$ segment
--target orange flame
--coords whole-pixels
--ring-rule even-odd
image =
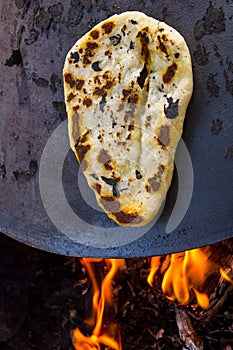
[[[156,256],[151,258],[151,265],[150,272],[148,276],[147,281],[152,288],[153,284],[153,281],[155,277],[156,273],[158,270],[160,266],[160,262],[161,258],[160,256]]]
[[[220,273],[223,278],[232,284],[233,284],[233,279],[231,279],[228,275],[223,269],[224,268],[220,268]]]
[[[206,286],[205,284],[209,276],[219,270],[222,277],[229,282],[233,284],[233,281],[225,270],[216,262],[211,261],[209,247],[206,247],[169,255],[163,257],[159,256],[150,258],[150,271],[147,280],[150,286],[153,287],[154,282],[158,277],[162,277],[161,287],[164,294],[167,298],[173,301],[177,301],[182,304],[187,304],[191,298],[195,297],[198,304],[201,308],[206,309],[209,307],[209,298],[205,291]],[[91,280],[93,289],[92,306],[92,314],[86,321],[87,326],[92,328],[92,334],[86,337],[79,329],[75,329],[73,334],[74,340],[74,346],[76,350],[101,350],[102,346],[106,346],[108,349],[117,350],[122,350],[121,341],[115,318],[116,314],[116,306],[114,303],[112,284],[117,272],[123,268],[125,263],[125,259],[95,259],[83,258],[82,263],[86,268]]]
[[[172,254],[170,258],[170,262],[169,266],[165,272],[162,284],[162,290],[166,297],[171,300],[176,300],[182,304],[187,304],[190,298],[190,294],[191,290],[194,292],[198,303],[202,308],[209,308],[209,301],[208,297],[205,293],[201,292],[202,287],[210,270],[210,265],[208,261],[208,258],[201,249],[194,249],[192,250],[181,253]]]
[[[124,259],[93,259],[83,258],[82,261],[86,268],[91,279],[93,288],[92,309],[92,316],[85,322],[90,326],[94,326],[91,336],[86,336],[81,333],[79,329],[75,329],[73,334],[74,340],[74,346],[76,350],[100,350],[102,344],[114,350],[122,350],[120,337],[115,320],[111,321],[110,318],[112,319],[112,314],[114,310],[112,290],[112,282],[116,274],[124,265]],[[93,263],[97,263],[103,261],[109,270],[102,280],[100,287],[96,277],[95,268]],[[108,311],[111,316],[109,319],[105,318]]]
[[[180,253],[172,254],[169,261],[165,260],[165,264],[161,263],[161,257],[152,257],[150,262],[151,266],[149,275],[147,280],[150,286],[153,286],[154,279],[161,273],[163,273],[162,288],[164,295],[169,299],[173,301],[177,300],[180,304],[187,304],[190,300],[191,293],[195,296],[198,304],[201,308],[206,309],[209,307],[209,299],[207,293],[203,292],[204,286],[207,279],[213,272],[214,268],[216,268],[216,262],[213,263],[209,258],[208,249],[199,248]],[[233,283],[233,281],[221,267],[220,272],[223,278],[225,278],[228,282]]]

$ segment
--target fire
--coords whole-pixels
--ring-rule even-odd
[[[232,284],[233,284],[233,279],[231,279],[225,271],[221,268],[220,269],[220,273],[223,278]]]
[[[159,256],[154,256],[156,257],[152,257],[151,260],[150,272],[148,276],[147,281],[151,287],[153,284],[154,277],[160,266],[160,261],[161,257]]]
[[[191,290],[195,295],[198,303],[202,308],[209,308],[209,301],[207,295],[201,291],[204,283],[211,270],[207,255],[200,249],[194,249],[180,253],[173,254],[170,256],[170,260],[164,274],[162,284],[162,291],[167,298],[173,301],[177,300],[180,304],[187,304],[190,299]],[[151,261],[151,270],[148,279],[148,283],[153,287],[153,282],[156,271],[160,268],[160,263],[158,259],[152,258]]]
[[[203,309],[208,309],[210,302],[206,291],[206,282],[211,275],[218,270],[222,277],[229,282],[233,284],[233,280],[229,276],[230,268],[227,272],[215,262],[211,261],[209,247],[206,247],[169,255],[147,258],[150,265],[150,272],[147,279],[150,286],[153,287],[155,283],[159,284],[163,293],[168,299],[185,305],[195,298],[198,305]],[[117,311],[113,293],[113,282],[116,275],[125,265],[125,259],[95,259],[83,258],[81,263],[85,266],[91,280],[93,289],[92,306],[92,314],[86,321],[87,326],[92,329],[91,335],[85,336],[79,329],[75,329],[73,334],[74,342],[74,346],[76,350],[100,350],[104,347],[113,350],[122,350],[120,335],[116,320]]]
[[[195,296],[197,303],[201,308],[206,309],[209,307],[209,299],[207,293],[203,291],[206,289],[205,284],[209,276],[218,268],[223,278],[229,282],[233,283],[232,279],[228,275],[223,269],[218,267],[218,264],[209,259],[210,253],[208,248],[199,248],[192,250],[174,254],[167,256],[163,263],[161,261],[161,257],[152,257],[150,262],[151,266],[150,272],[147,280],[150,286],[153,286],[154,281],[158,278],[160,274],[163,274],[162,286],[161,286],[163,294],[171,301],[177,301],[181,304],[187,304],[190,300],[191,296]]]
[[[92,282],[93,289],[92,308],[92,314],[90,318],[86,320],[87,325],[94,327],[90,336],[86,336],[81,333],[79,329],[75,329],[73,334],[74,340],[74,347],[78,350],[101,350],[101,344],[113,350],[122,350],[120,336],[115,318],[112,321],[112,314],[115,306],[114,301],[112,287],[112,283],[118,271],[122,269],[125,263],[123,259],[93,259],[83,258],[82,262],[86,268]],[[102,276],[101,281],[97,281],[98,269],[96,267],[98,263],[103,263],[101,271],[102,273],[104,264],[108,269],[108,271],[104,277]]]

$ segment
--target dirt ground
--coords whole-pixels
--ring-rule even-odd
[[[20,350],[24,349],[49,350],[55,349],[72,350],[72,330],[77,327],[84,333],[88,332],[83,321],[89,314],[91,302],[91,285],[88,276],[79,259],[61,256],[37,250],[17,242],[1,234],[0,241],[0,289],[0,350]],[[182,349],[182,343],[180,339],[175,317],[175,304],[151,290],[146,280],[148,273],[148,264],[146,259],[127,259],[125,271],[117,277],[114,288],[118,291],[117,311],[116,317],[122,337],[122,350],[129,350],[138,349],[142,350],[163,349],[167,350]],[[233,348],[233,294],[232,290],[226,296],[224,304],[210,321],[192,319],[195,330],[202,337],[204,344],[204,350],[229,350]]]

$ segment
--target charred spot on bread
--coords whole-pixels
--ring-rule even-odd
[[[141,175],[140,171],[137,170],[135,171],[136,179],[140,180],[138,179],[142,179],[142,175]]]
[[[85,98],[83,101],[83,105],[87,107],[90,107],[92,104],[92,100],[89,98]]]
[[[101,101],[99,103],[99,108],[101,112],[104,112],[104,107],[106,103],[106,98],[107,94],[105,92],[102,96]]]
[[[110,21],[108,22],[107,22],[102,25],[102,29],[103,29],[105,34],[109,34],[111,33],[113,28],[114,28],[114,23]]]
[[[113,178],[108,178],[104,176],[101,176],[101,179],[107,184],[111,186],[112,186],[112,193],[114,197],[119,197],[120,195],[120,193],[117,187],[117,185],[119,181],[119,179]]]
[[[169,145],[170,141],[170,136],[169,131],[170,129],[168,125],[162,125],[160,128],[158,138],[158,143],[163,146],[167,147]]]
[[[177,69],[178,68],[176,63],[174,62],[173,64],[168,67],[164,75],[163,76],[163,82],[166,84],[170,83],[173,78],[174,78],[175,74],[175,73]]]
[[[89,145],[84,145],[77,143],[79,144],[75,145],[75,148],[77,152],[79,161],[82,162],[86,154],[91,148],[91,146]]]
[[[131,39],[129,48],[132,50],[134,49],[134,44],[132,40]]]
[[[141,56],[143,57],[146,64],[148,63],[149,55],[149,47],[148,49],[149,38],[147,34],[148,28],[147,26],[140,31],[138,33],[136,37],[137,39],[138,37],[141,43]]]
[[[121,36],[122,35],[118,34],[114,36],[112,36],[110,37],[110,41],[113,46],[115,46],[119,44],[121,40]]]
[[[78,105],[74,106],[72,108],[74,112],[78,112],[76,111],[81,107]]]
[[[95,42],[88,42],[87,41],[86,46],[83,57],[83,63],[84,65],[88,65],[91,64],[91,60],[94,55],[95,55],[96,51],[97,47],[98,49],[98,44]]]
[[[101,191],[102,187],[99,183],[95,183],[92,187],[95,191],[96,190],[99,195],[101,194]],[[98,180],[98,178],[95,179]],[[91,175],[92,177],[92,174]]]
[[[91,66],[94,71],[98,72],[102,70],[99,66],[99,61],[96,61],[92,63],[92,66]]]
[[[74,94],[71,92],[68,96],[66,101],[69,102],[74,98],[75,98],[75,94]]]
[[[144,66],[137,79],[137,82],[141,89],[143,89],[145,81],[148,75],[148,73],[147,68],[145,63]]]
[[[85,82],[83,79],[77,79],[75,82],[75,86],[77,90],[81,90]]]
[[[144,219],[139,215],[138,215],[135,213],[128,213],[122,210],[120,211],[114,212],[113,214],[116,218],[119,223],[122,224],[131,224],[129,223],[139,224]]]
[[[125,23],[121,29],[121,31],[124,37],[126,35],[125,32],[127,27]]]
[[[172,97],[168,97],[170,98],[167,98],[168,106],[164,106],[164,112],[167,118],[170,119],[174,119],[178,116],[179,112],[179,99],[178,99],[174,102]]]
[[[71,52],[70,57],[73,61],[73,63],[77,63],[79,61],[80,57],[78,52],[77,51],[75,52]]]
[[[170,57],[169,56],[166,45],[165,44],[165,43],[167,40],[166,36],[163,33],[162,37],[162,39],[160,35],[158,35],[159,47],[160,50],[165,53],[166,58]]]
[[[107,211],[111,213],[115,213],[119,211],[121,206],[118,200],[115,200],[115,198],[111,196],[101,196],[101,198],[100,200],[102,204]]]
[[[161,183],[160,185],[160,181],[158,181],[156,175],[155,177],[149,178],[148,181],[150,186],[154,192],[158,191],[159,190]]]
[[[99,37],[99,31],[97,30],[92,30],[90,34],[90,36],[94,39],[98,39]]]
[[[105,163],[109,162],[111,159],[110,155],[108,153],[105,149],[101,149],[97,159],[98,159],[99,162],[104,164]]]
[[[72,89],[75,85],[75,80],[73,78],[71,73],[67,73],[64,75],[64,79],[67,84],[69,84],[69,85]]]
[[[160,165],[159,165],[157,173],[151,178],[148,179],[148,182],[153,192],[154,190],[154,192],[158,191],[161,185],[162,177],[163,171],[164,173],[164,168]]]
[[[90,176],[96,180],[100,180],[99,179],[95,173],[91,173]]]

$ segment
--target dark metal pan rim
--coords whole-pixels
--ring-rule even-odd
[[[153,248],[154,254],[147,254],[148,248],[138,245],[135,249],[132,245],[132,249],[129,245],[121,247],[106,249],[95,248],[94,255],[91,247],[91,252],[88,254],[89,247],[82,248],[82,246],[74,242],[70,239],[68,239],[63,235],[59,238],[57,240],[58,245],[49,244],[45,241],[36,242],[36,235],[34,239],[35,243],[33,245],[30,235],[26,236],[19,233],[18,235],[3,227],[0,225],[0,231],[7,236],[31,247],[37,249],[49,252],[50,253],[79,258],[85,257],[92,258],[90,257],[109,258],[140,258],[154,256],[166,255],[199,248],[217,243],[228,239],[233,238],[233,228],[230,224],[223,227],[221,232],[217,231],[213,232],[211,238],[209,237],[200,244],[200,239],[198,236],[194,236],[191,243],[187,240],[186,244],[183,242],[174,245],[174,240],[168,240],[159,250],[159,247]],[[224,235],[223,239],[219,239],[219,235],[220,237],[223,231]],[[62,241],[64,245],[61,244]]]

